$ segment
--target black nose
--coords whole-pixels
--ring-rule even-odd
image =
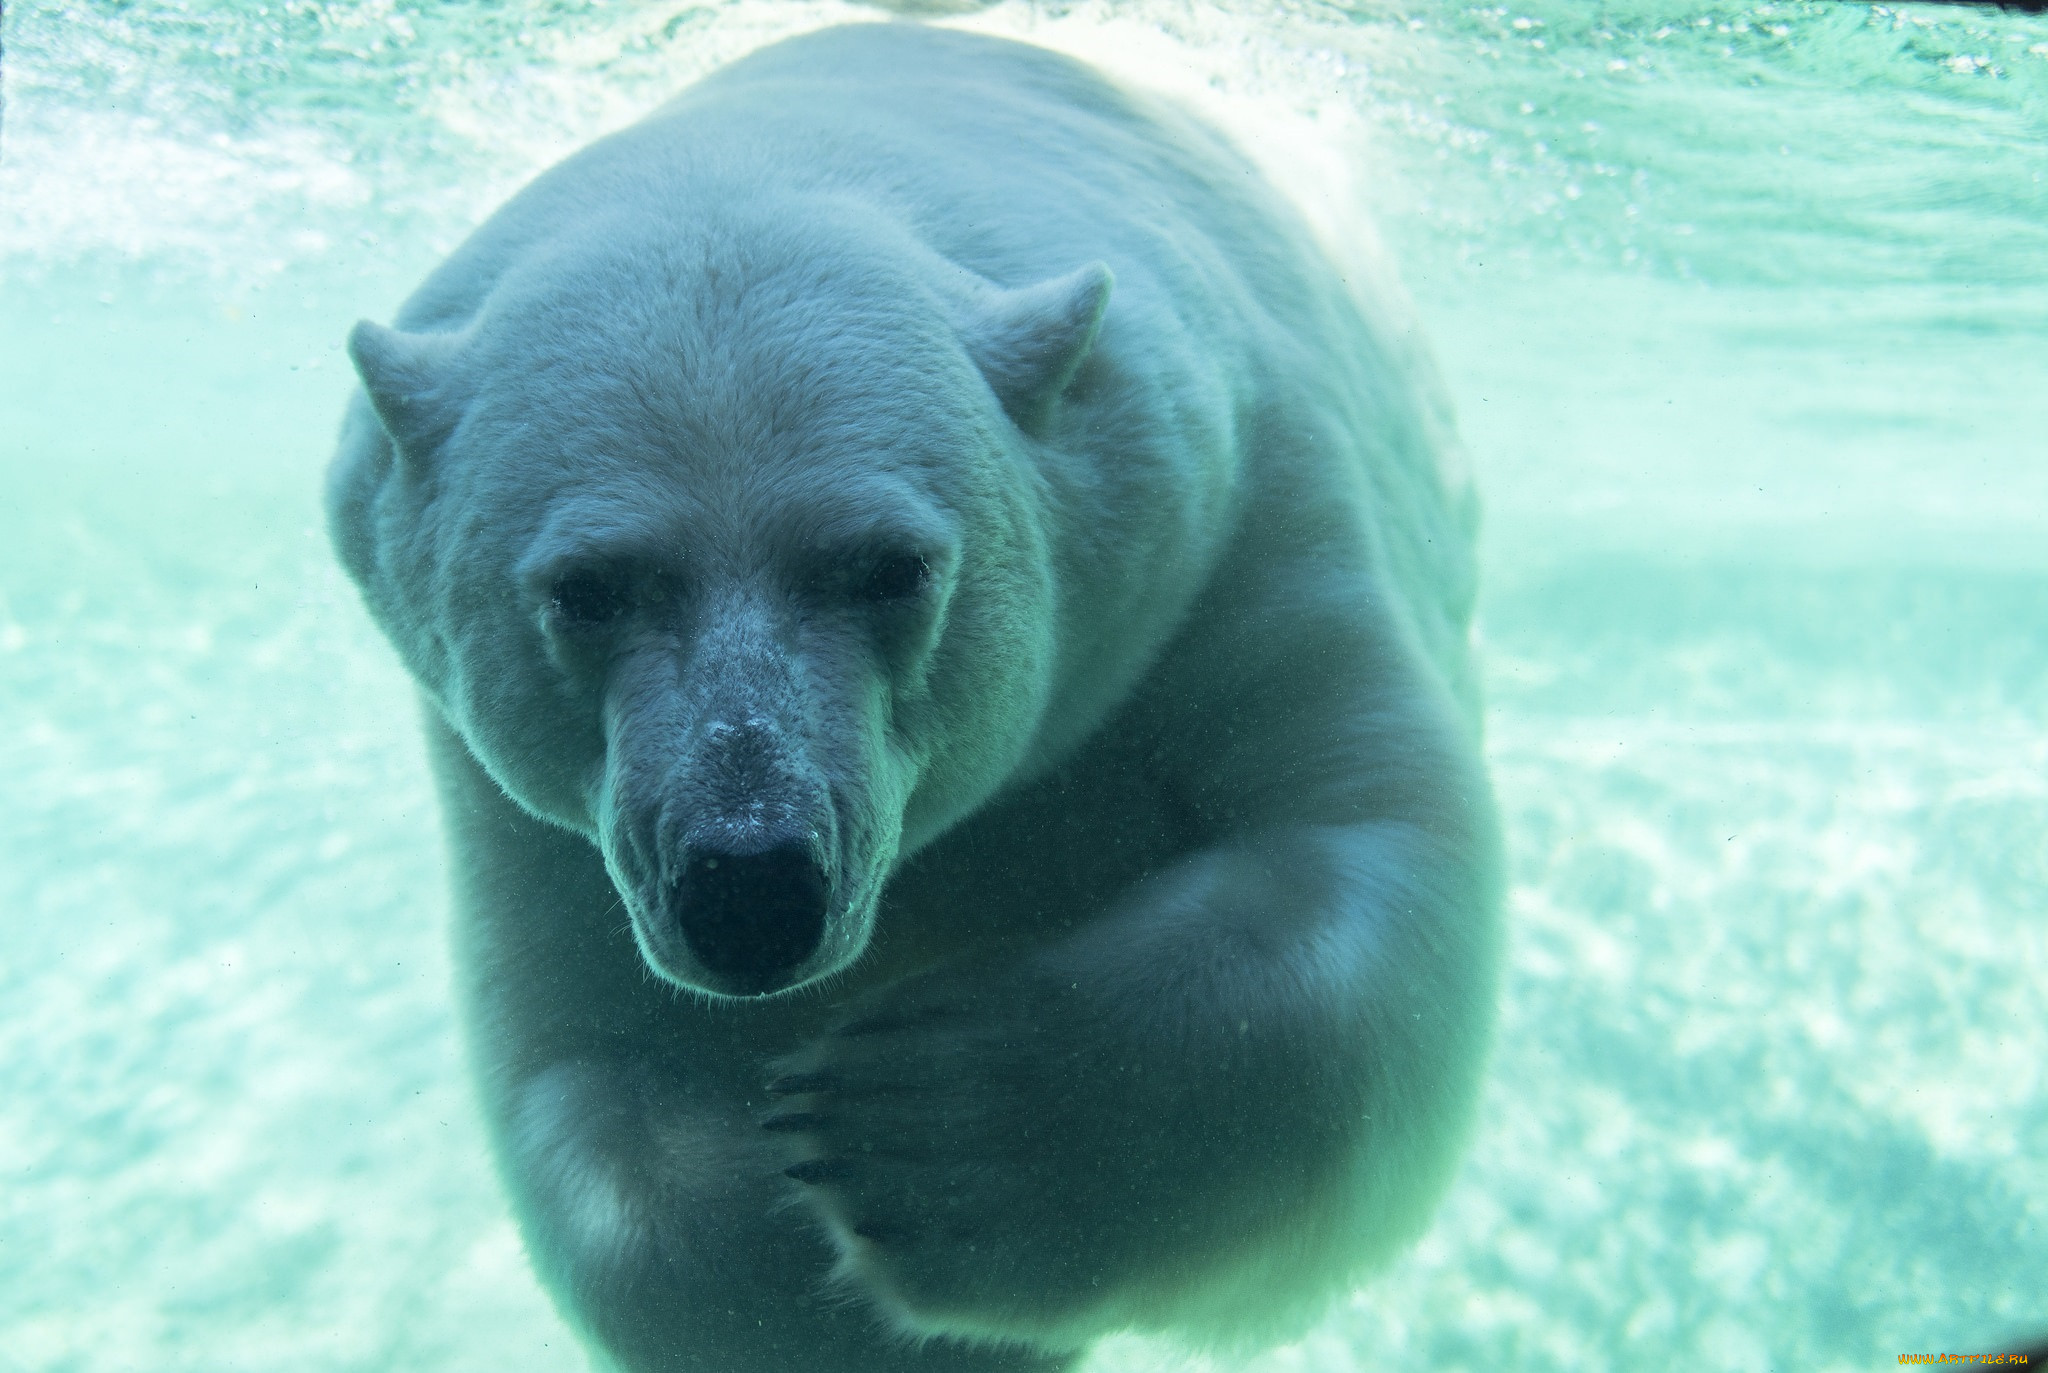
[[[717,990],[737,995],[762,994],[791,985],[796,968],[815,952],[823,938],[829,897],[827,882],[807,845],[787,841],[756,852],[736,853],[693,849],[674,895],[681,932],[695,957],[718,982]]]

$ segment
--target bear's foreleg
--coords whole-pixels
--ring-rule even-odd
[[[568,1311],[621,1369],[636,1373],[790,1373],[1056,1373],[1071,1360],[1018,1347],[974,1347],[950,1340],[912,1340],[878,1320],[875,1311],[829,1289],[830,1248],[813,1221],[795,1210],[745,1103],[687,1087],[676,1074],[653,1065],[621,1060],[560,1062],[526,1080],[508,1126],[514,1186],[530,1251]]]
[[[1070,1345],[1117,1327],[1173,1328],[1225,1343],[1271,1335],[1418,1233],[1450,1170],[1487,1036],[1491,993],[1491,820],[1481,781],[1470,805],[1439,805],[1417,818],[1271,826],[1197,853],[1129,889],[1104,918],[1023,957],[939,968],[886,989],[835,1031],[784,1064],[772,1088],[787,1104],[767,1125],[796,1145],[792,1169],[839,1246],[841,1280],[912,1331],[992,1335]]]

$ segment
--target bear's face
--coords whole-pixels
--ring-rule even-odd
[[[362,325],[350,343],[377,419],[336,466],[331,514],[344,559],[416,677],[491,775],[524,807],[599,844],[650,967],[676,984],[717,995],[760,995],[799,986],[849,966],[867,944],[881,887],[895,861],[988,798],[1027,750],[1049,691],[1053,591],[1040,486],[991,367],[1018,367],[1016,334],[1052,327],[993,296],[962,311],[888,263],[755,238],[744,255],[679,257],[625,245],[508,272],[461,333],[404,334]],[[1084,332],[1091,336],[1108,284],[1102,273]]]

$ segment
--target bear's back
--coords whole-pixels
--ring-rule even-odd
[[[1469,715],[1477,711],[1466,638],[1476,586],[1473,552],[1477,512],[1433,365],[1412,339],[1396,337],[1404,311],[1336,273],[1298,212],[1229,139],[1172,104],[1127,92],[1080,62],[1034,46],[967,33],[899,23],[842,26],[772,46],[720,72],[653,116],[721,111],[727,130],[742,109],[764,119],[752,132],[767,142],[796,134],[799,126],[835,131],[829,155],[814,143],[818,174],[894,200],[896,209],[940,255],[1004,285],[1028,284],[1099,256],[1118,272],[1117,312],[1145,317],[1130,333],[1154,351],[1173,336],[1195,340],[1205,355],[1197,365],[1214,386],[1235,387],[1233,424],[1240,435],[1297,428],[1311,411],[1360,444],[1359,463],[1380,574],[1396,582],[1422,648]],[[1317,490],[1334,476],[1327,453],[1248,455],[1251,479],[1284,487],[1283,502],[1345,501],[1346,492]],[[1118,330],[1106,327],[1104,347],[1116,348]]]
[[[870,23],[827,29],[770,46],[707,77],[645,119],[553,167],[505,205],[423,285],[398,317],[403,328],[461,328],[507,268],[558,237],[604,233],[607,217],[635,226],[733,214],[735,206],[844,204],[896,227],[935,257],[1004,288],[1031,285],[1101,259],[1116,273],[1116,295],[1098,346],[1156,413],[1092,427],[1155,437],[1182,425],[1181,453],[1106,452],[1100,458],[1173,473],[1181,486],[1268,486],[1280,502],[1344,512],[1370,543],[1426,653],[1470,714],[1474,700],[1464,640],[1471,607],[1473,512],[1468,492],[1445,489],[1441,453],[1453,442],[1423,365],[1333,270],[1301,217],[1224,136],[1172,106],[1124,91],[1076,60],[1022,43],[912,24]],[[1353,460],[1330,460],[1334,435]],[[1199,449],[1225,454],[1194,470]]]

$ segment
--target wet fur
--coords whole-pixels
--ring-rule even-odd
[[[994,40],[896,25],[834,30],[764,50],[541,178],[459,249],[386,329],[359,329],[353,351],[367,389],[352,405],[329,491],[336,548],[420,686],[458,884],[458,958],[468,1041],[501,1168],[538,1270],[570,1318],[621,1368],[837,1372],[1064,1368],[1101,1333],[1134,1326],[1232,1346],[1284,1335],[1418,1234],[1454,1167],[1491,1024],[1499,862],[1465,637],[1472,592],[1470,494],[1449,481],[1430,383],[1373,302],[1339,279],[1308,230],[1219,136],[1051,54]],[[703,832],[765,823],[806,826],[832,882],[828,933],[794,990],[760,999],[714,995],[661,924],[662,865]],[[593,559],[630,587],[630,607],[598,635],[565,627],[550,588]],[[931,564],[930,586],[886,604],[857,594],[861,569],[905,546]]]

